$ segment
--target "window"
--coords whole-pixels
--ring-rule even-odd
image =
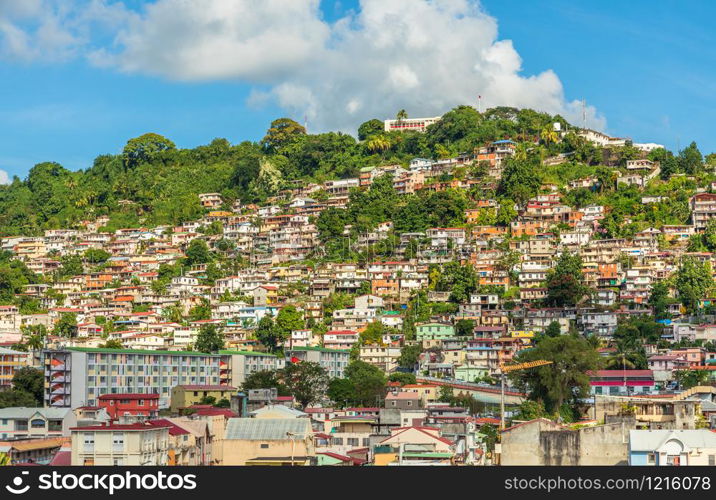
[[[347,438],[347,445],[350,446],[359,446],[359,439],[357,438]]]
[[[113,461],[113,465],[116,466],[120,466],[124,465],[123,460],[124,459],[114,459]]]
[[[654,465],[656,462],[656,458],[655,453],[648,453],[647,456],[647,464]]]
[[[33,419],[30,424],[33,429],[37,429],[46,427],[45,426],[45,421],[41,419]]]
[[[124,451],[124,433],[113,433],[113,451]]]
[[[262,443],[260,446],[260,448],[265,449],[269,448],[269,444],[265,443]]]
[[[94,433],[84,433],[84,451],[87,452],[94,452]]]
[[[16,420],[15,423],[15,430],[18,431],[24,431],[28,429],[28,421],[26,420]]]

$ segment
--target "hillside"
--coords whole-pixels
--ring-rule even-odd
[[[324,180],[357,177],[363,167],[395,164],[407,167],[412,158],[451,158],[495,140],[509,138],[520,143],[500,183],[490,179],[485,170],[475,163],[470,169],[459,169],[441,180],[457,177],[479,180],[470,192],[447,192],[429,200],[422,196],[387,200],[383,211],[369,199],[362,199],[347,211],[328,211],[321,226],[325,235],[331,235],[330,222],[360,222],[360,229],[365,230],[379,221],[396,218],[396,227],[405,231],[420,230],[435,224],[464,224],[461,214],[477,198],[496,198],[522,203],[535,194],[543,183],[552,183],[563,189],[569,181],[591,176],[598,177],[600,189],[574,189],[567,192],[565,201],[577,207],[599,202],[614,210],[604,224],[612,237],[634,232],[644,224],[683,224],[688,217],[687,197],[710,179],[699,151],[694,143],[676,156],[662,149],[650,152],[648,158],[662,162],[661,178],[667,180],[676,173],[695,174],[698,178],[675,178],[666,183],[655,182],[645,192],[654,195],[669,193],[675,195],[645,211],[637,189],[616,189],[613,169],[623,167],[627,160],[646,156],[628,144],[619,148],[600,148],[571,132],[559,137],[551,125],[559,121],[562,130],[577,131],[560,116],[553,116],[528,109],[494,108],[481,114],[469,106],[460,106],[446,113],[440,122],[429,126],[426,132],[384,132],[381,120],[370,120],[359,127],[356,138],[340,133],[306,134],[304,127],[287,118],[275,120],[260,143],[244,142],[234,145],[222,138],[192,149],[177,149],[171,140],[152,133],[129,140],[121,154],[98,156],[91,167],[73,173],[53,161],[35,165],[24,180],[14,179],[10,185],[0,187],[0,236],[36,235],[47,229],[76,227],[83,220],[109,215],[107,229],[174,224],[200,218],[205,212],[196,195],[212,191],[222,194],[227,210],[235,200],[261,203],[285,190]],[[509,213],[487,215],[483,223],[509,224]],[[561,163],[543,166],[545,158],[562,158]],[[362,215],[361,209],[374,212]]]

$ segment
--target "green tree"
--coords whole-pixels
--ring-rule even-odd
[[[413,370],[415,366],[418,361],[419,357],[422,353],[422,346],[418,344],[414,344],[412,345],[406,345],[401,348],[400,355],[398,359],[398,365],[402,368],[410,369]]]
[[[693,387],[707,385],[709,378],[709,372],[705,370],[679,370],[675,372],[675,378],[682,390],[687,390]]]
[[[581,257],[577,254],[570,254],[568,251],[561,254],[556,266],[548,273],[546,282],[547,294],[545,301],[546,305],[556,307],[574,306],[578,304],[588,291],[584,284],[584,279],[582,271],[582,262]]]
[[[101,264],[105,262],[110,258],[111,254],[102,249],[90,248],[84,252],[84,259],[89,262],[93,264]]]
[[[160,135],[153,133],[148,133],[143,135],[129,140],[123,150],[122,156],[124,163],[127,168],[133,168],[143,163],[151,162],[161,153],[168,150],[176,149],[175,144],[170,140]]]
[[[64,256],[60,259],[61,265],[59,272],[60,277],[65,277],[76,276],[82,274],[84,270],[81,258],[75,254],[70,256]]]
[[[123,345],[120,339],[107,339],[101,346],[101,347],[109,349],[123,349]]]
[[[461,336],[473,336],[474,332],[475,324],[475,320],[463,319],[459,319],[455,324],[455,329],[456,335]]]
[[[282,308],[278,313],[274,322],[273,331],[279,342],[282,343],[290,337],[292,331],[304,329],[305,325],[303,314],[297,310],[295,306],[290,305]]]
[[[378,368],[362,361],[357,360],[350,363],[344,373],[345,379],[333,379],[329,385],[328,396],[335,402],[344,406],[348,405],[361,406],[378,406],[384,395],[386,381],[384,373]]]
[[[17,407],[39,407],[37,401],[33,395],[25,391],[9,390],[4,391],[0,391],[0,408]]]
[[[281,378],[276,370],[267,371],[266,369],[262,371],[258,371],[247,375],[242,385],[242,389],[244,392],[255,389],[265,389],[276,388],[279,396],[286,396],[290,395]]]
[[[695,142],[691,142],[690,145],[683,150],[679,152],[677,160],[680,171],[690,175],[698,173],[703,167],[703,157]]]
[[[273,353],[279,351],[279,349],[281,338],[276,331],[273,318],[269,315],[264,315],[258,323],[255,334],[256,338],[261,344],[265,346],[268,351]]]
[[[54,333],[60,336],[69,338],[74,336],[77,331],[77,317],[75,313],[63,313],[60,317],[59,321],[55,324],[54,329]]]
[[[556,321],[552,321],[544,331],[544,335],[548,337],[557,337],[561,335],[561,329],[560,324]]]
[[[287,118],[281,118],[272,121],[270,127],[267,131],[265,136],[260,143],[266,151],[275,152],[286,146],[297,139],[298,137],[306,135],[306,129],[294,120]]]
[[[35,406],[42,406],[44,395],[44,375],[42,370],[30,367],[23,367],[16,370],[12,379],[13,390],[30,394],[35,400]]]
[[[202,239],[194,238],[189,244],[185,253],[186,255],[186,261],[187,265],[203,264],[211,261],[211,254],[205,241]]]
[[[365,145],[370,152],[373,153],[383,154],[389,149],[391,145],[390,141],[387,136],[383,135],[375,135],[366,140]]]
[[[395,372],[390,374],[389,379],[390,382],[397,382],[401,384],[401,386],[412,384],[416,384],[416,379],[415,375],[411,373],[399,372]]]
[[[601,361],[600,356],[594,347],[584,338],[574,335],[565,335],[553,338],[549,337],[545,338],[532,349],[520,351],[516,357],[517,362],[527,362],[539,360],[550,361],[554,364],[513,372],[509,376],[518,387],[528,390],[529,398],[534,401],[542,402],[546,410],[551,413],[559,410],[563,403],[577,404],[578,400],[587,397],[590,389],[588,372],[599,368]]]
[[[506,198],[502,198],[499,203],[496,215],[495,224],[502,226],[509,226],[512,221],[519,215],[515,207],[514,201]]]
[[[208,396],[204,396],[199,400],[198,404],[201,405],[207,405],[214,406],[216,403],[216,397],[214,396],[210,396],[206,395]]]
[[[536,420],[534,419],[548,417],[543,404],[537,401],[525,400],[520,405],[518,408],[518,413],[514,416],[514,420],[527,421]]]
[[[707,251],[712,252],[716,251],[716,218],[711,218],[708,222],[704,232],[700,235],[703,242],[703,244]]]
[[[385,326],[379,321],[373,321],[367,325],[364,331],[360,333],[359,338],[360,345],[377,344],[383,345],[382,337],[386,330]]]
[[[651,294],[650,294],[648,303],[653,309],[654,317],[658,320],[668,318],[669,290],[668,284],[664,280],[658,281],[652,285]]]
[[[696,311],[698,307],[699,300],[706,297],[707,293],[713,288],[714,283],[710,264],[699,262],[692,258],[684,258],[676,274],[674,282],[679,298],[688,311],[692,313]]]
[[[287,390],[303,408],[320,401],[325,397],[328,389],[329,378],[325,369],[318,363],[303,361],[296,363],[288,363],[285,368],[281,371],[281,378]]]
[[[471,264],[463,265],[455,261],[451,261],[444,265],[436,286],[437,291],[450,291],[450,301],[456,303],[463,303],[468,301],[471,293],[476,291],[479,283],[477,274]]]
[[[224,348],[225,344],[225,339],[223,334],[217,326],[213,324],[208,324],[201,326],[194,345],[194,349],[199,352],[210,353],[216,352]]]
[[[353,382],[346,378],[334,378],[329,381],[327,393],[328,397],[340,408],[344,408],[353,405],[355,400],[355,394],[354,396],[355,387]]]
[[[211,319],[211,307],[209,301],[206,299],[201,299],[201,303],[193,307],[189,311],[188,315],[190,321],[198,321]]]
[[[513,200],[522,206],[531,198],[536,195],[541,185],[538,162],[532,159],[522,161],[515,159],[508,159],[505,164],[498,189],[498,194],[510,200]]]
[[[383,133],[384,129],[384,124],[381,120],[375,119],[371,119],[361,124],[358,129],[358,136],[359,140],[363,141],[372,136],[378,134]]]

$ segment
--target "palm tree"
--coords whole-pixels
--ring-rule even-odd
[[[553,128],[549,126],[545,126],[542,130],[540,134],[541,139],[547,146],[551,143],[556,143],[559,137],[557,133]]]
[[[381,135],[376,135],[368,140],[366,143],[366,147],[373,153],[380,153],[382,154],[390,148],[390,142],[385,136]]]
[[[526,143],[519,143],[516,147],[515,149],[514,158],[519,161],[524,161],[527,159],[528,153],[527,147]]]
[[[30,334],[26,340],[26,344],[28,348],[34,351],[37,351],[43,348],[44,344],[44,336],[40,334]]]
[[[408,118],[408,115],[405,109],[402,109],[397,113],[396,118],[399,123],[402,123],[402,121]]]
[[[636,366],[634,362],[627,357],[626,354],[621,353],[610,357],[606,362],[606,369],[614,369],[618,370],[629,369],[635,369]]]

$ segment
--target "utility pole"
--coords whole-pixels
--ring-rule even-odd
[[[582,102],[582,110],[583,128],[586,129],[587,127],[586,106],[586,101],[583,97]]]
[[[505,427],[505,374],[503,371],[501,374],[501,387],[500,410],[500,430],[503,430]]]
[[[553,364],[553,361],[539,360],[512,365],[500,365],[501,379],[501,393],[500,416],[500,430],[504,430],[505,426],[505,375],[510,372],[524,370],[547,365]]]

